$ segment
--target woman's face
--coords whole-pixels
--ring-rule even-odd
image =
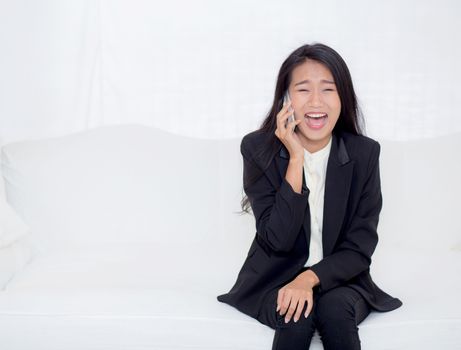
[[[304,148],[311,152],[315,152],[326,146],[330,139],[334,127],[339,117],[341,109],[341,103],[332,74],[328,68],[323,64],[308,58],[306,61],[298,66],[292,71],[291,82],[289,86],[289,92],[296,120],[301,119],[302,121],[297,127],[297,133]]]

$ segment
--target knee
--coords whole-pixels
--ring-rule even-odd
[[[357,296],[356,292],[349,289],[341,287],[330,291],[319,297],[317,301],[315,313],[315,322],[325,348],[326,349],[360,349],[360,341],[358,335],[358,329],[356,321],[354,308],[357,301]]]
[[[348,293],[345,293],[340,287],[325,294],[318,299],[315,309],[316,319],[318,326],[321,327],[326,324],[335,327],[339,324],[346,322],[355,322],[354,309],[354,301],[349,297]]]

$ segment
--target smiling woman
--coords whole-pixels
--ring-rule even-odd
[[[299,132],[294,136],[299,135],[299,140],[302,146],[310,152],[313,153],[325,147],[331,137],[332,131],[339,117],[341,110],[341,103],[332,74],[325,65],[317,61],[310,59],[306,59],[305,62],[293,69],[290,84],[288,89],[291,99],[291,105],[294,110],[295,119],[301,121],[297,124]]]
[[[357,325],[365,319],[371,311],[390,311],[402,306],[401,301],[382,291],[373,281],[370,275],[371,258],[378,241],[377,226],[382,204],[379,167],[380,144],[362,134],[360,116],[351,77],[346,64],[337,52],[323,44],[303,45],[288,56],[280,68],[272,107],[260,129],[245,136],[240,144],[244,165],[244,188],[246,195],[242,201],[242,210],[254,212],[257,231],[246,259],[234,285],[228,293],[218,296],[218,300],[229,304],[275,330],[273,350],[304,350],[308,348],[315,330],[319,331],[325,349],[361,349]],[[283,103],[287,91],[290,98]]]

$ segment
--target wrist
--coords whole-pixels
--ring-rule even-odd
[[[303,278],[303,282],[310,286],[312,288],[313,288],[321,283],[317,275],[312,270],[308,269],[300,274],[299,277]]]
[[[289,162],[290,164],[299,165],[303,165],[304,159],[304,155],[293,155],[295,156],[290,156]]]

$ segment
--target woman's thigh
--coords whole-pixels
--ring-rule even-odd
[[[276,310],[277,307],[278,289],[276,289],[269,292],[266,296],[263,302],[260,312],[258,316],[258,320],[262,323],[274,329],[279,328],[284,324],[284,316],[280,315]],[[318,292],[314,291],[314,308],[315,306],[315,299]],[[303,309],[303,315],[305,311],[307,306],[307,305],[305,305]],[[294,322],[291,318],[290,323]],[[303,321],[303,318],[299,319]]]
[[[369,315],[371,308],[359,292],[348,286],[340,286],[325,292],[318,295],[316,300],[314,300],[314,307],[316,319],[316,324],[321,323],[322,319],[338,319],[342,318],[350,320],[353,320],[356,325],[360,323]]]
[[[356,291],[352,288],[347,286],[341,286],[319,294],[315,292],[314,295],[314,308],[313,313],[315,313],[316,321],[318,321],[318,313],[326,314],[329,312],[337,314],[338,308],[341,305],[345,307],[347,312],[351,312],[354,319],[357,325],[363,321],[367,317],[370,312],[370,307],[361,294]],[[277,303],[278,289],[269,292],[265,298],[257,319],[262,323],[276,330],[277,324],[280,320],[276,311]],[[338,305],[336,307],[329,307],[334,305]],[[318,306],[320,303],[320,309]]]

